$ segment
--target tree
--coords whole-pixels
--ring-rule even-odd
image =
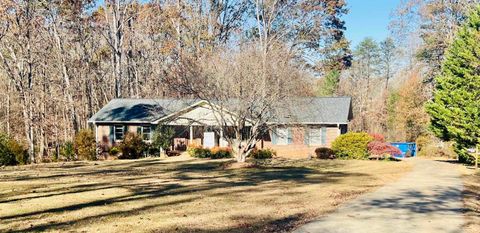
[[[162,150],[166,151],[171,147],[173,142],[173,138],[175,131],[170,127],[161,125],[156,128],[156,129],[153,134],[152,143],[152,145],[156,148],[158,148],[162,153]]]
[[[14,2],[2,3],[0,16],[3,23],[0,34],[1,49],[0,54],[0,61],[2,68],[6,75],[13,83],[22,107],[22,112],[24,127],[24,134],[29,146],[28,154],[31,162],[35,162],[34,144],[35,140],[33,120],[36,111],[34,104],[35,95],[34,90],[36,73],[35,69],[39,62],[38,58],[34,56],[37,50],[34,45],[40,41],[39,32],[41,28],[38,21],[39,5],[34,1],[22,1],[18,3]]]
[[[388,37],[388,38],[381,42],[380,45],[380,68],[385,79],[385,89],[384,87],[385,93],[388,89],[389,80],[391,80],[393,75],[393,67],[396,55],[396,46],[392,38]]]
[[[414,70],[407,74],[407,78],[398,90],[398,98],[396,104],[396,109],[394,114],[396,114],[396,133],[397,140],[414,142],[418,137],[426,132],[428,123],[428,116],[425,111],[424,105],[428,99],[424,92],[422,91],[425,87],[425,83],[421,80],[420,71]]]
[[[216,131],[231,145],[237,161],[243,162],[256,145],[260,138],[271,130],[269,122],[276,122],[278,118],[285,117],[289,113],[281,110],[288,109],[288,98],[302,95],[307,92],[306,82],[298,69],[291,64],[291,57],[284,47],[271,47],[267,53],[268,63],[262,63],[264,56],[264,51],[261,46],[254,44],[243,47],[239,53],[232,53],[228,50],[210,57],[205,57],[199,61],[183,59],[184,63],[178,65],[176,71],[164,81],[179,93],[207,101],[209,107],[215,114],[216,125],[221,126]]]
[[[427,110],[431,118],[431,130],[439,137],[445,140],[452,139],[456,144],[456,148],[462,161],[470,161],[464,150],[473,147],[479,143],[478,139],[480,135],[480,107],[479,102],[480,96],[480,72],[479,68],[480,60],[478,53],[480,50],[480,43],[477,42],[480,37],[480,6],[477,6],[470,14],[462,27],[459,31],[453,43],[447,50],[441,73],[435,79],[436,83],[433,100],[427,104]]]
[[[469,10],[476,6],[480,1],[476,0],[459,0],[455,1],[435,0],[408,0],[402,1],[395,13],[395,17],[391,24],[393,30],[393,34],[398,35],[398,40],[402,43],[406,42],[411,35],[415,37],[420,37],[422,43],[414,50],[417,60],[424,63],[427,69],[425,81],[433,85],[434,77],[438,75],[441,70],[441,65],[444,58],[445,51],[452,42],[458,29],[465,20]]]
[[[350,82],[346,85],[342,85],[343,91],[345,94],[353,97],[354,115],[356,116],[354,120],[353,125],[356,130],[365,131],[370,129],[372,113],[371,109],[373,96],[374,92],[375,94],[374,87],[378,85],[372,85],[376,80],[374,79],[379,72],[379,65],[378,67],[380,56],[378,43],[371,38],[367,37],[359,43],[359,45],[355,48],[352,67],[348,71],[346,75],[346,82]]]
[[[27,143],[31,162],[40,161],[54,153],[59,154],[61,145],[74,139],[75,134],[88,127],[86,120],[113,98],[177,98],[184,94],[168,87],[163,78],[175,73],[179,64],[188,64],[183,59],[205,64],[201,60],[229,51],[233,53],[249,45],[263,43],[263,58],[256,61],[262,65],[262,72],[256,73],[263,80],[267,80],[269,69],[276,69],[269,65],[268,51],[282,45],[288,58],[283,62],[308,72],[324,75],[333,70],[342,70],[348,62],[348,42],[344,37],[345,26],[341,16],[347,13],[345,0],[297,1],[261,1],[251,0],[229,1],[168,1],[108,0],[104,1],[84,0],[71,1],[59,0],[10,0],[0,2],[0,98],[0,129],[15,138],[22,139]]]
[[[317,94],[320,96],[333,96],[337,91],[340,80],[340,72],[336,70],[329,72],[323,79],[321,83]]]

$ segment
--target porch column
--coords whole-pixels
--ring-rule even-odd
[[[193,143],[193,127],[191,124],[189,127],[189,142],[190,144]]]
[[[95,139],[96,143],[99,143],[98,136],[98,126],[95,122],[94,124],[95,130]]]
[[[219,145],[220,147],[224,147],[225,146],[223,142],[224,141],[223,137],[224,135],[223,128],[220,128],[220,134]]]

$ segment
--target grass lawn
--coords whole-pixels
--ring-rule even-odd
[[[253,232],[270,232],[289,231],[296,226],[333,210],[340,204],[361,194],[394,180],[411,169],[407,162],[357,161],[277,160],[265,163],[263,168],[251,168],[224,170],[220,166],[224,161],[201,160],[177,157],[166,159],[148,159],[124,161],[74,162],[0,168],[0,232],[49,231],[94,232]]]

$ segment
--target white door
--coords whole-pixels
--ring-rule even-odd
[[[207,148],[211,148],[215,146],[215,133],[213,132],[204,132],[203,141],[203,147]]]

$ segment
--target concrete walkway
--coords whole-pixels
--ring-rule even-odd
[[[454,165],[444,162],[439,162],[417,159],[412,159],[408,162],[414,163],[413,171],[394,183],[385,186],[372,193],[364,195],[359,198],[345,204],[335,212],[316,221],[306,224],[293,232],[300,233],[312,232],[324,233],[404,233],[447,233],[462,232],[462,226],[464,222],[462,210],[463,206],[461,193],[463,189],[463,185],[458,168]]]

